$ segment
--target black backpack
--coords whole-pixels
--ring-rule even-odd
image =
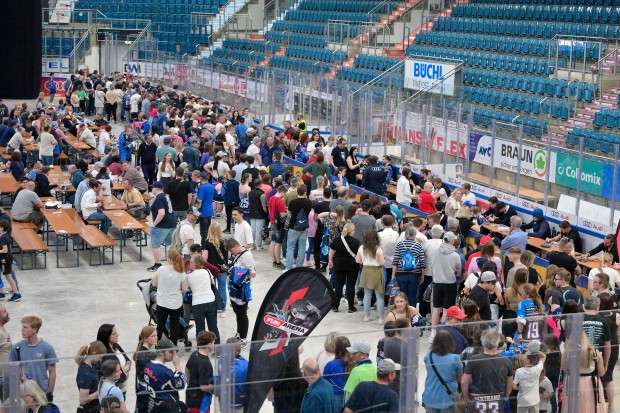
[[[296,221],[293,229],[297,231],[304,231],[309,228],[309,224],[307,215],[304,208],[302,208],[298,213]]]

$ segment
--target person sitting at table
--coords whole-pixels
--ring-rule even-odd
[[[111,225],[111,220],[104,214],[100,211],[103,207],[103,201],[101,192],[103,184],[95,179],[90,179],[88,183],[90,189],[85,192],[80,201],[82,214],[83,218],[88,221],[101,221],[101,225],[100,228],[106,235]]]
[[[605,275],[608,279],[608,284],[609,294],[613,296],[615,295],[614,288],[616,287],[620,288],[620,275],[612,266],[612,262],[613,258],[610,253],[604,252],[602,256],[599,267],[590,271],[588,275],[588,288],[591,292],[594,287],[593,283],[596,277],[601,274]]]
[[[10,161],[7,162],[5,170],[11,172],[16,181],[20,181],[25,175],[24,169],[24,165],[22,160],[22,156],[20,151],[14,151],[11,155]]]
[[[87,153],[82,156],[82,159],[78,160],[76,163],[76,167],[81,170],[84,175],[88,175],[89,168],[92,163],[94,158],[92,154]]]
[[[112,163],[107,166],[107,168],[113,176],[121,176],[123,173],[123,167],[121,163],[120,156],[118,155],[114,155],[112,159]],[[104,165],[105,167],[105,162]]]
[[[41,170],[43,166],[41,162],[38,161],[34,163],[32,167],[28,173],[28,178],[29,176],[30,180],[34,181],[37,175],[41,173]]]
[[[51,169],[48,165],[41,168],[41,173],[37,174],[34,181],[36,185],[35,187],[35,191],[39,197],[52,197],[51,189],[57,186],[55,185],[50,185],[50,182],[48,176]]]
[[[574,245],[572,238],[565,237],[559,240],[558,245],[559,251],[551,251],[548,255],[549,264],[553,264],[565,269],[571,274],[571,278],[570,282],[571,286],[575,286],[574,279],[581,274],[581,268],[575,258],[571,255]]]
[[[84,180],[84,175],[81,170],[76,167],[76,166],[72,164],[68,166],[68,171],[70,175],[70,181],[72,185],[76,188],[77,188],[78,184]]]
[[[495,215],[497,210],[496,206],[498,202],[498,198],[494,196],[491,196],[488,200],[489,207],[481,214],[485,217],[487,217]]]
[[[133,217],[138,220],[145,218],[147,214],[145,210],[145,202],[141,194],[133,185],[129,179],[124,179],[122,183],[124,191],[121,196],[121,201],[123,205],[127,207],[127,213]]]
[[[495,224],[499,225],[510,226],[510,221],[512,217],[518,215],[515,209],[502,201],[499,201],[495,206],[495,211],[494,215],[489,217],[489,221]]]
[[[501,243],[501,251],[505,254],[508,249],[514,246],[519,246],[523,252],[527,248],[527,242],[528,238],[526,233],[521,229],[522,225],[522,218],[517,215],[513,215],[509,221],[510,227],[510,231],[509,235],[504,238]]]
[[[531,232],[527,233],[528,237],[538,238],[545,239],[551,236],[550,226],[548,222],[544,216],[543,209],[537,208],[532,211],[532,215],[533,219],[527,224],[522,225],[521,229],[525,231],[531,229]]]
[[[97,146],[96,139],[92,131],[84,124],[80,124],[78,131],[78,140],[83,142],[88,145],[90,149],[95,149]]]
[[[581,256],[585,258],[596,255],[602,252],[605,253],[610,253],[612,256],[613,263],[618,263],[619,261],[618,254],[618,250],[615,242],[615,238],[614,234],[607,234],[604,239],[602,243],[598,244],[597,246]]]
[[[95,178],[99,180],[102,179],[110,179],[110,174],[109,176],[107,167],[103,166],[99,169],[99,172],[97,173]]]
[[[23,146],[29,142],[26,135],[26,130],[23,128],[19,128],[16,133],[12,136],[7,145],[6,152],[11,153],[17,150],[23,150]]]
[[[122,170],[121,177],[130,181],[133,187],[141,193],[146,193],[148,190],[148,184],[141,171],[134,167],[132,167],[130,161],[126,161],[122,163]]]
[[[40,228],[43,224],[44,218],[40,210],[44,209],[44,205],[37,194],[34,192],[35,188],[35,183],[32,181],[27,181],[24,185],[25,187],[18,193],[12,206],[11,213],[14,221],[21,222],[31,222]]]
[[[88,175],[91,177],[96,179],[97,176],[99,172],[104,166],[103,162],[98,161],[94,163]]]
[[[546,239],[546,242],[558,242],[561,238],[566,237],[571,239],[574,244],[575,252],[582,252],[582,241],[579,233],[577,229],[571,226],[571,224],[567,221],[562,221],[559,225],[559,232],[556,236]]]

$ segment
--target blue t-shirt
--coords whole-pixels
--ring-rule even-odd
[[[354,411],[363,411],[369,413],[399,413],[399,397],[397,393],[387,385],[380,384],[375,381],[366,381],[358,384],[346,403],[345,406]]]
[[[335,182],[339,181],[338,176],[332,176],[331,180],[332,186],[333,188]],[[342,185],[344,186],[348,185],[348,181],[346,177],[343,177],[342,180]]]
[[[49,392],[49,386],[48,367],[57,363],[58,361],[55,351],[52,345],[41,339],[36,345],[32,346],[28,345],[25,340],[19,342],[11,348],[8,361],[13,362],[20,360],[23,362],[22,366],[24,373],[38,384],[45,393]],[[19,347],[19,359],[16,352]]]
[[[171,203],[165,194],[161,193],[156,196],[152,203],[150,207],[153,221],[156,218],[160,209],[164,209],[165,213],[164,218],[155,226],[158,228],[176,228],[176,218],[173,214],[172,204]]]
[[[97,372],[96,368],[85,363],[79,365],[76,378],[76,381],[78,389],[88,389],[90,395],[98,390],[99,382],[99,376]]]
[[[213,204],[215,193],[215,186],[207,182],[202,184],[198,190],[197,199],[201,201],[201,205],[199,209],[201,218],[212,217],[214,213],[213,208]]]
[[[331,384],[334,395],[339,395],[344,394],[344,388],[347,381],[347,377],[345,373],[345,366],[344,362],[341,358],[337,358],[327,363],[324,368],[323,374],[323,378],[327,380]]]
[[[434,371],[430,361],[429,352],[424,359],[427,372],[422,400],[425,406],[437,409],[445,409],[453,405],[456,397],[453,399],[448,395]],[[443,356],[437,354],[433,354],[433,363],[439,374],[443,379],[449,389],[455,394],[457,389],[457,374],[463,370],[462,362],[458,355],[450,353]]]
[[[122,391],[115,385],[111,383],[104,382],[99,393],[99,402],[101,403],[104,397],[109,396],[114,396],[118,398],[121,402],[121,403],[125,401]]]
[[[329,383],[324,378],[320,378],[309,387],[302,401],[301,412],[324,413],[333,413],[334,409],[334,394]]]

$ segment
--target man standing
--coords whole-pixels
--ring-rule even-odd
[[[283,177],[286,172],[286,168],[281,162],[282,157],[282,153],[277,147],[273,153],[273,161],[268,167],[268,171],[271,176],[274,179],[278,177]],[[264,159],[263,162],[264,164]]]
[[[604,316],[599,314],[600,304],[600,299],[596,296],[588,296],[584,302],[584,318],[582,324],[583,332],[587,335],[591,345],[603,353],[604,366],[607,369],[611,354],[611,332],[610,325],[607,318]]]
[[[284,270],[285,266],[281,262],[281,253],[284,236],[284,220],[287,214],[286,206],[284,204],[283,198],[287,191],[285,185],[280,185],[277,189],[277,193],[268,200],[268,208],[271,227],[271,242],[269,247],[269,251],[272,258],[272,269],[277,270]]]
[[[461,275],[462,267],[460,256],[455,250],[454,245],[456,238],[455,234],[451,232],[446,232],[443,236],[443,241],[437,250],[431,255],[427,249],[427,258],[431,265],[431,269],[434,284],[432,301],[433,307],[432,318],[431,322],[433,327],[439,326],[440,316],[444,323],[447,316],[447,309],[451,307],[456,302],[457,288],[456,278]],[[437,329],[433,329],[428,341],[432,343]],[[445,310],[442,317],[442,310]]]
[[[502,253],[506,254],[506,251],[510,248],[514,246],[518,246],[522,252],[526,250],[528,238],[527,234],[521,229],[523,223],[521,216],[515,215],[510,218],[510,233],[507,237],[503,239],[501,243],[501,247]]]
[[[468,299],[476,303],[479,310],[479,314],[482,321],[491,321],[492,317],[489,294],[493,293],[495,286],[498,281],[497,276],[491,271],[485,271],[480,276],[479,283],[472,288]]]
[[[44,340],[38,337],[38,333],[42,325],[42,320],[36,316],[27,316],[21,319],[22,328],[21,329],[23,339],[14,345],[10,350],[8,362],[21,362],[24,376],[35,381],[47,395],[48,401],[53,401],[53,397],[56,381],[56,364],[58,360],[53,346]]]
[[[289,205],[290,223],[287,240],[287,262],[286,269],[291,270],[295,253],[295,248],[297,245],[297,268],[303,267],[309,224],[309,217],[312,207],[312,203],[306,196],[307,186],[302,184],[297,189],[297,198],[292,200]]]
[[[160,248],[162,244],[170,245],[173,233],[176,226],[176,219],[173,213],[171,202],[163,192],[164,184],[158,181],[153,184],[152,192],[155,196],[151,205],[152,222],[151,231],[151,248],[154,260],[154,265],[146,269],[149,271],[154,272],[161,267],[161,257],[162,253]]]
[[[563,307],[564,303],[568,300],[571,299],[575,301],[580,305],[582,301],[582,297],[580,292],[569,284],[573,275],[561,267],[556,273],[554,277],[554,288],[547,288],[545,293],[544,302],[545,305],[550,305],[550,310],[551,314],[554,314]]]
[[[254,241],[250,224],[246,221],[244,219],[243,209],[240,207],[235,207],[232,211],[232,218],[235,224],[234,227],[234,239],[242,246],[247,249],[252,249],[254,245]]]
[[[274,138],[267,135],[265,144],[261,146],[260,151],[260,155],[262,160],[262,164],[266,167],[268,167],[272,164],[273,160],[273,155],[275,151],[280,150],[274,143]]]
[[[332,156],[333,164],[335,168],[341,167],[346,167],[346,159],[348,155],[348,151],[346,147],[346,138],[340,137],[337,142],[337,146],[332,150]]]
[[[334,413],[334,395],[331,384],[321,376],[321,372],[318,363],[315,359],[309,358],[304,361],[301,369],[302,377],[308,382],[309,386],[303,399],[300,412],[303,413]]]
[[[187,384],[187,378],[181,367],[181,363],[178,354],[178,349],[174,343],[166,337],[162,337],[155,346],[156,354],[155,358],[147,363],[144,369],[143,375],[147,388],[146,390],[150,397],[149,404],[149,413],[167,413],[178,412],[179,392],[185,388]],[[172,362],[174,367],[174,371],[164,365],[168,362]]]
[[[187,215],[187,212],[192,202],[192,190],[191,185],[188,181],[184,179],[184,169],[178,166],[175,170],[175,179],[169,182],[165,190],[165,192],[170,199],[175,217],[179,221],[184,220]]]
[[[153,141],[152,135],[148,134],[145,137],[145,141],[138,147],[137,158],[136,164],[142,168],[143,175],[149,186],[150,186],[155,182],[157,164],[156,157],[157,145]]]
[[[351,223],[355,224],[355,232],[354,237],[361,243],[364,235],[369,231],[375,227],[376,218],[370,215],[371,204],[369,200],[365,198],[365,200],[361,202],[361,213],[356,215],[351,219]]]
[[[171,146],[172,140],[169,136],[163,137],[163,145],[158,147],[156,150],[156,161],[161,162],[164,160],[166,153],[171,153],[173,160],[176,159],[177,153],[175,148]],[[160,130],[162,133],[164,132]]]
[[[369,358],[369,354],[371,350],[371,345],[366,340],[362,339],[354,342],[351,347],[348,347],[347,350],[351,355],[352,360],[357,364],[351,371],[344,388],[347,401],[355,389],[360,383],[368,381],[373,381],[377,379],[377,368],[374,366]]]
[[[385,192],[385,185],[387,174],[385,168],[378,164],[378,159],[375,155],[368,157],[368,166],[364,170],[362,181],[362,187],[366,188],[369,191],[376,194],[381,195]]]
[[[213,204],[215,193],[215,186],[208,182],[209,177],[209,173],[203,170],[200,174],[200,186],[197,195],[197,202],[201,205],[199,206],[200,216],[199,220],[201,239],[201,245],[206,240],[208,231],[213,215],[214,215]]]
[[[194,243],[194,226],[197,220],[199,219],[200,213],[197,209],[194,208],[187,212],[184,220],[180,222],[179,227],[179,238],[181,242],[182,246],[182,250],[180,251],[182,254],[184,259],[190,259],[190,248]]]
[[[196,137],[192,139],[191,145],[187,146],[182,153],[183,161],[187,163],[190,172],[200,169],[200,157],[201,157],[199,149],[200,145],[200,139]]]
[[[387,358],[380,361],[377,366],[376,381],[368,381],[359,384],[347,400],[343,413],[350,413],[366,411],[378,411],[388,413],[399,413],[399,395],[392,389],[388,386],[396,379],[396,371],[400,369],[400,365],[396,364],[393,360]]]
[[[112,222],[106,215],[99,211],[103,206],[103,201],[101,197],[102,183],[95,179],[89,179],[89,185],[90,189],[84,193],[80,201],[82,216],[88,221],[101,221],[101,225],[100,227],[101,231],[107,234]]]
[[[448,332],[455,342],[455,346],[452,353],[460,356],[465,348],[469,347],[469,344],[466,338],[464,337],[460,328],[466,315],[461,308],[455,305],[449,308],[447,312],[446,324],[440,327],[439,329]]]

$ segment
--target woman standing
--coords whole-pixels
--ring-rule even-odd
[[[230,168],[227,162],[228,158],[228,153],[223,151],[219,151],[215,156],[213,161],[207,163],[204,168],[206,170],[210,173],[214,180],[220,181],[222,177],[226,177],[228,172]]]
[[[103,89],[102,85],[97,85],[96,90],[94,96],[94,102],[95,110],[96,114],[101,114],[103,117],[104,111],[104,109],[106,101],[106,94]]]
[[[324,227],[328,228],[328,241],[330,245],[338,238],[342,235],[343,230],[347,221],[345,217],[345,213],[343,205],[338,205],[332,213],[328,212],[325,212],[318,214],[317,219],[323,223]]]
[[[517,318],[517,309],[522,297],[521,296],[523,286],[527,283],[527,279],[528,273],[526,269],[520,268],[515,274],[512,286],[507,288],[504,293],[505,307],[503,314],[502,333],[505,337],[513,337],[517,331],[516,316]]]
[[[347,223],[343,228],[341,236],[337,237],[330,243],[329,258],[328,264],[329,268],[333,270],[335,279],[335,288],[336,300],[332,307],[332,311],[338,311],[338,307],[343,295],[343,288],[346,284],[346,297],[348,304],[348,313],[353,313],[357,311],[354,303],[355,293],[355,285],[359,270],[359,266],[356,260],[356,253],[354,252],[359,250],[360,244],[358,240],[354,237],[355,227],[353,223]],[[336,208],[342,208],[341,205]]]
[[[472,260],[467,270],[467,275],[471,274],[475,272],[480,272],[483,265],[488,261],[492,261],[496,264],[497,268],[497,272],[498,278],[503,284],[504,277],[503,276],[501,259],[495,255],[495,244],[492,242],[486,242],[481,248],[481,253],[480,257]]]
[[[315,358],[319,366],[319,369],[322,371],[327,363],[335,359],[335,349],[336,339],[342,335],[338,332],[331,332],[325,337],[323,349],[319,352]]]
[[[358,161],[357,157],[358,153],[357,147],[351,147],[350,152],[349,150],[349,155],[346,159],[346,177],[348,182],[353,185],[357,185],[359,170],[363,163]]]
[[[151,359],[151,352],[157,343],[157,331],[155,327],[151,326],[146,326],[142,328],[139,337],[139,341],[133,359],[136,364],[135,389],[136,393],[136,413],[148,413],[149,396],[146,392],[146,384],[144,381],[143,372],[147,364]]]
[[[164,160],[160,164],[157,171],[157,181],[161,181],[165,186],[174,178],[175,174],[175,165],[172,158],[172,153],[168,152],[164,155]]]
[[[317,177],[321,176],[325,177],[325,182],[330,182],[331,179],[330,174],[329,166],[324,160],[324,156],[321,150],[316,154],[316,161],[311,163],[303,168],[302,173],[305,174],[309,172],[312,176],[311,181],[311,188],[316,190],[317,186]]]
[[[110,121],[111,116],[116,124],[117,118],[117,102],[116,104],[117,96],[116,92],[114,89],[114,85],[110,85],[109,90],[105,94],[105,110],[108,124]]]
[[[356,366],[351,354],[346,349],[351,346],[350,340],[345,336],[341,336],[336,337],[334,348],[334,359],[326,364],[323,370],[323,377],[331,383],[335,399],[334,407],[336,412],[341,412],[344,406],[344,389],[351,370]]]
[[[78,365],[76,381],[79,392],[79,402],[78,413],[100,413],[100,404],[98,398],[99,383],[98,366],[101,361],[102,356],[107,351],[105,345],[99,341],[95,341],[87,345],[81,346],[78,352],[75,360]]]
[[[419,313],[417,309],[409,304],[407,294],[400,292],[396,294],[394,300],[394,304],[389,311],[386,317],[386,322],[395,321],[402,318],[407,320],[409,325],[412,325],[413,318],[419,315]]]
[[[614,301],[611,295],[607,293],[602,293],[598,296],[600,300],[599,314],[606,318],[610,327],[611,339],[611,353],[605,374],[600,378],[605,388],[609,405],[608,408],[608,412],[614,411],[615,392],[615,388],[613,380],[613,373],[618,360],[619,354],[618,325],[620,325],[620,314],[614,310]]]
[[[356,256],[356,262],[363,265],[359,286],[364,289],[363,305],[365,314],[364,321],[366,322],[371,321],[370,311],[373,291],[376,299],[377,311],[379,315],[378,323],[384,325],[384,297],[385,287],[384,282],[383,267],[385,260],[383,252],[380,246],[380,241],[376,229],[372,229],[364,235],[362,243]]]
[[[264,191],[261,188],[261,179],[254,179],[254,187],[248,194],[248,199],[251,229],[255,245],[253,249],[263,249],[262,242],[262,232],[268,212],[267,205],[267,198]]]
[[[187,281],[192,292],[192,310],[195,321],[197,334],[205,330],[205,319],[209,330],[215,334],[216,338],[216,344],[219,344],[220,338],[217,323],[217,311],[216,298],[212,287],[215,283],[212,275],[208,270],[204,269],[204,258],[197,254],[192,256],[190,263],[190,267],[194,270],[187,275]]]
[[[118,398],[121,403],[121,413],[129,413],[128,408],[127,410],[125,395],[116,385],[122,374],[121,368],[117,360],[105,360],[101,365],[101,369],[102,379],[99,388],[99,402],[101,403],[104,398],[108,396],[113,396]]]
[[[429,413],[439,413],[449,411],[453,411],[456,397],[457,388],[463,373],[463,365],[458,355],[452,353],[455,347],[455,343],[449,332],[445,331],[439,331],[434,339],[429,352],[424,358],[424,362],[426,367],[426,379],[422,399],[425,410]]]
[[[217,285],[217,289],[224,304],[224,308],[220,310],[222,314],[225,314],[225,309],[227,297],[226,291],[227,287],[228,267],[228,252],[225,247],[223,233],[220,224],[217,222],[212,222],[208,231],[207,237],[203,242],[203,258],[208,262],[218,268],[220,272],[216,278]]]
[[[183,300],[182,291],[188,290],[188,282],[184,270],[184,265],[182,257],[179,251],[171,248],[167,254],[167,262],[165,266],[159,267],[152,281],[152,286],[157,289],[157,307],[156,311],[158,340],[161,338],[165,330],[166,322],[170,317],[170,325],[169,338],[175,345],[177,342],[180,328],[179,319],[181,317]]]
[[[452,192],[451,196],[448,200],[445,207],[445,212],[448,218],[455,218],[458,211],[463,205],[462,202],[462,198],[463,194],[461,189],[457,188]]]
[[[97,340],[103,343],[106,348],[106,356],[103,357],[102,361],[111,360],[109,359],[118,361],[122,371],[121,377],[116,383],[123,393],[124,396],[127,391],[127,381],[131,367],[131,362],[127,355],[119,344],[119,335],[116,328],[113,324],[104,324],[100,326],[97,335]]]

